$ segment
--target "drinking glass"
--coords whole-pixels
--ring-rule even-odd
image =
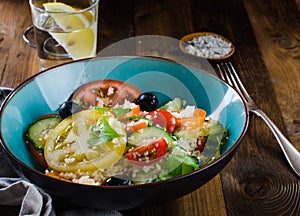
[[[92,57],[96,56],[97,38],[97,31],[98,9],[99,0],[29,0],[32,16],[34,32],[40,67],[41,70],[47,69],[52,67],[69,61]]]

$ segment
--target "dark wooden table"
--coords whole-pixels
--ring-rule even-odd
[[[163,35],[179,39],[185,34],[194,32],[207,31],[218,33],[230,39],[236,45],[236,54],[230,59],[237,68],[246,87],[257,103],[289,138],[300,151],[300,16],[299,8],[300,4],[293,0],[193,0],[100,0],[99,36],[99,51],[111,44],[132,36],[143,35]],[[179,199],[171,201],[155,206],[127,211],[127,215],[175,215],[182,216],[207,215],[300,215],[300,184],[299,177],[295,175],[285,159],[274,137],[261,119],[255,116],[251,116],[249,129],[238,151],[232,160],[223,171],[203,187]],[[24,29],[32,24],[28,0],[0,0],[0,86],[15,87],[27,78],[38,72],[35,49],[31,48],[24,43],[22,36]]]

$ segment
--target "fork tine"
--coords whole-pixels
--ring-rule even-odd
[[[231,62],[227,62],[219,64],[216,65],[219,71],[220,77],[239,92],[246,102],[250,103],[254,103],[253,101],[247,92],[240,79],[234,67]]]
[[[216,64],[217,67],[222,80],[226,80],[225,77],[225,76],[222,70],[220,65],[218,64]]]
[[[228,70],[227,70],[232,79],[234,84],[233,86],[242,93],[243,96],[250,102],[250,101],[253,102],[253,101],[245,88],[238,75],[234,67],[230,61],[229,63],[225,63]]]
[[[225,68],[224,63],[221,63],[221,65],[218,64],[216,65],[219,71],[220,76],[222,80],[227,81],[228,84],[232,86],[233,86],[231,80],[226,71],[227,71],[226,66]]]
[[[279,144],[279,145],[284,153],[288,162],[297,175],[300,176],[300,152],[295,147],[284,135],[272,121],[255,103],[248,94],[239,77],[231,62],[227,63],[221,63],[219,66],[217,63],[218,70],[219,68],[220,75],[224,81],[226,81],[240,93],[240,95],[245,101],[249,111],[262,118],[271,130]]]
[[[224,63],[222,63],[223,71],[224,71],[227,82],[232,86],[235,87],[236,83],[231,74],[230,69],[227,64],[226,62]],[[238,88],[237,90],[239,90]]]

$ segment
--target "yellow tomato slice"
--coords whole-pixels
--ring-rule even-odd
[[[90,171],[95,170],[100,168],[104,169],[110,167],[122,157],[126,147],[126,138],[125,127],[109,112],[104,113],[96,110],[84,110],[65,119],[54,128],[50,134],[45,146],[44,151],[45,158],[49,168],[59,172]],[[113,140],[101,145],[90,145],[87,141],[91,138],[90,129],[93,126],[101,124],[103,115],[112,128],[121,136],[113,139]]]

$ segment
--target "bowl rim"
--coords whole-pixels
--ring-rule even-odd
[[[225,84],[229,88],[237,94],[239,98],[243,105],[245,113],[245,122],[242,131],[234,144],[225,152],[220,155],[221,156],[209,164],[205,164],[198,169],[190,172],[186,174],[156,182],[152,182],[143,184],[131,185],[114,186],[94,185],[80,184],[69,181],[65,181],[46,175],[40,171],[29,166],[15,156],[10,150],[7,146],[3,139],[1,127],[2,121],[0,121],[0,144],[8,156],[14,160],[24,168],[40,176],[48,178],[52,180],[69,184],[74,185],[78,185],[75,187],[87,187],[107,189],[134,188],[140,188],[149,187],[160,184],[165,184],[169,182],[175,182],[194,174],[205,171],[211,167],[216,165],[220,161],[221,161],[225,158],[230,154],[236,151],[247,131],[249,123],[249,111],[245,101],[238,92],[223,80],[207,72],[202,69],[183,63],[179,63],[173,60],[161,57],[153,56],[143,56],[137,55],[133,56],[129,55],[123,56],[110,56],[91,58],[83,59],[65,63],[45,70],[31,76],[22,82],[15,88],[13,90],[4,101],[1,107],[0,112],[0,120],[4,112],[5,108],[16,93],[37,77],[47,73],[51,73],[51,70],[62,67],[66,65],[74,64],[82,62],[95,61],[104,59],[123,58],[134,58],[153,59],[163,61],[176,63],[193,68],[212,77]],[[22,175],[21,177],[25,178],[27,180],[26,176]],[[32,182],[31,180],[28,181]]]
[[[189,55],[194,56],[200,58],[204,58],[187,52],[186,48],[185,50],[186,42],[187,42],[194,38],[201,36],[211,35],[220,38],[225,41],[231,44],[231,51],[227,54],[221,57],[217,58],[206,58],[207,60],[212,61],[221,61],[230,58],[235,52],[235,47],[233,43],[230,40],[223,36],[219,34],[211,32],[195,32],[193,33],[192,33],[182,36],[179,42],[179,46],[181,51]]]

